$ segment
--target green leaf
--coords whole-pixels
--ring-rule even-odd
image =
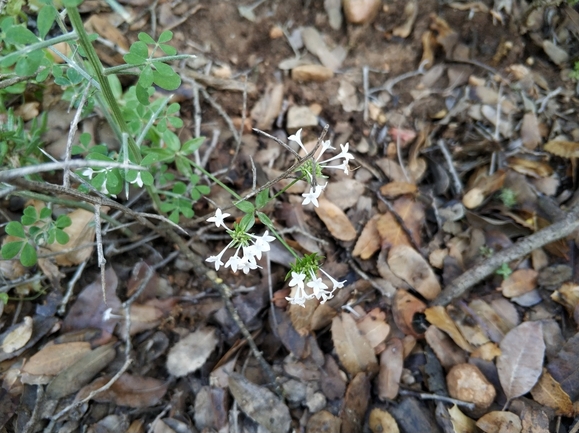
[[[186,141],[182,146],[181,151],[184,155],[189,155],[193,153],[199,149],[203,143],[205,139],[205,137],[200,137],[192,139]]]
[[[44,53],[40,50],[36,51],[33,51],[21,57],[16,64],[15,69],[16,74],[20,76],[33,75],[37,71],[44,56]]]
[[[51,218],[52,213],[51,209],[47,207],[43,207],[40,211],[39,219],[46,219]]]
[[[180,223],[179,222],[179,212],[178,210],[174,210],[169,216],[169,220],[176,224]]]
[[[16,221],[11,221],[6,225],[5,230],[7,234],[12,236],[14,237],[26,239],[26,235],[23,227],[22,224]]]
[[[143,42],[147,44],[154,44],[156,43],[154,39],[151,36],[144,32],[140,32],[138,35],[138,39]]]
[[[76,7],[80,5],[84,0],[63,0],[63,5],[67,8],[72,7]]]
[[[178,129],[182,127],[184,123],[182,119],[178,117],[169,117],[168,120],[171,125],[175,128]]]
[[[159,161],[159,155],[156,153],[149,153],[141,160],[140,165],[145,166],[145,167],[155,163]]]
[[[21,221],[24,226],[30,226],[36,223],[39,220],[35,217],[37,216],[32,217],[30,216],[24,215],[21,217]]]
[[[120,82],[119,78],[115,75],[108,75],[107,78],[115,99],[119,100],[122,98],[123,92],[122,85]]]
[[[139,41],[137,41],[130,46],[129,52],[145,60],[149,57],[149,53],[148,51],[147,44],[143,42]]]
[[[176,206],[171,202],[163,202],[160,207],[160,210],[164,213],[166,213],[174,209],[175,209]]]
[[[37,21],[38,31],[42,39],[44,39],[54,23],[57,11],[54,7],[50,5],[45,5],[47,6],[42,7],[39,12],[37,17]]]
[[[5,33],[5,38],[6,42],[13,44],[32,44],[38,42],[39,38],[33,33],[25,27],[21,25],[11,26]]]
[[[247,214],[251,214],[253,219],[253,213],[255,209],[254,205],[250,202],[246,201],[242,201],[234,205],[243,212]]]
[[[242,219],[239,224],[240,227],[246,232],[248,232],[253,226],[255,222],[255,218],[253,214],[254,213],[247,213]]]
[[[186,185],[182,182],[176,182],[173,187],[173,188],[172,192],[175,194],[181,195],[185,193],[186,191]]]
[[[63,230],[57,229],[55,232],[56,241],[60,244],[63,245],[69,242],[69,235],[65,232]]]
[[[92,137],[90,133],[84,132],[80,135],[79,139],[80,143],[85,147],[88,147],[89,143],[90,144]]]
[[[153,71],[151,67],[150,66],[146,66],[142,71],[139,77],[138,84],[139,85],[146,88],[150,87],[153,83]]]
[[[159,71],[154,71],[154,83],[160,87],[166,90],[176,90],[181,84],[181,79],[178,74],[177,74],[171,69],[173,73],[169,75],[165,75],[158,72]]]
[[[147,58],[144,58],[136,54],[129,52],[123,56],[124,61],[128,64],[131,65],[139,65],[144,64],[147,60]]]
[[[173,56],[177,54],[177,50],[172,46],[164,44],[160,44],[159,47],[165,54],[169,56]]]
[[[26,242],[20,254],[20,261],[23,266],[28,267],[35,265],[37,261],[37,254],[35,248],[27,242]]]
[[[169,42],[173,37],[173,32],[169,30],[166,30],[162,32],[158,39],[158,43],[162,43]]]
[[[259,192],[256,197],[255,204],[256,208],[259,209],[263,208],[269,201],[269,189],[266,189]]]
[[[172,103],[167,107],[166,112],[166,114],[169,115],[176,114],[180,109],[180,104],[176,103]]]
[[[175,164],[177,169],[182,175],[187,176],[191,176],[192,172],[191,166],[189,161],[186,157],[179,155],[177,155],[175,159]]]
[[[268,227],[272,227],[273,226],[273,222],[271,220],[265,213],[261,212],[258,212],[256,213],[258,218],[264,225]]]
[[[154,178],[152,174],[151,173],[147,171],[143,171],[142,173],[141,171],[141,178],[143,182],[143,184],[149,186],[153,185],[154,181]]]
[[[195,187],[195,190],[199,191],[200,194],[204,195],[208,195],[210,192],[211,191],[209,186],[205,185],[199,185]]]
[[[158,148],[154,149],[150,149],[148,155],[155,154],[158,162],[170,162],[174,160],[175,156],[175,152],[172,151],[168,149],[161,149]]]
[[[1,249],[1,252],[2,258],[7,260],[16,257],[20,252],[25,242],[21,241],[17,242],[9,242],[3,245]]]
[[[4,304],[4,305],[8,303],[9,298],[8,294],[3,292],[4,293],[0,293],[0,302]]]
[[[167,148],[175,152],[178,152],[180,148],[180,142],[179,138],[176,134],[169,130],[166,130],[163,134],[162,138]]]
[[[148,88],[145,88],[139,85],[136,85],[136,96],[138,101],[142,104],[146,106],[150,103],[149,97]]]
[[[71,218],[67,215],[61,215],[57,218],[55,226],[61,229],[68,227],[72,224]]]

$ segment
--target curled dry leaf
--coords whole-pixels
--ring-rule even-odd
[[[347,388],[340,416],[342,420],[342,432],[357,432],[361,431],[365,416],[370,400],[370,382],[368,374],[361,372],[354,376]]]
[[[530,391],[537,382],[542,372],[545,348],[541,323],[528,321],[521,324],[510,331],[500,343],[501,354],[498,358],[496,364],[501,385],[506,395],[509,400],[520,396]]]
[[[499,170],[490,176],[484,175],[478,176],[473,185],[465,194],[462,201],[465,207],[472,209],[478,207],[483,202],[485,198],[489,196],[503,187],[504,181],[507,173],[503,170]]]
[[[471,357],[475,357],[483,359],[487,361],[491,361],[497,357],[501,355],[501,351],[497,344],[492,342],[488,342],[477,348],[471,353]]]
[[[579,156],[579,142],[574,142],[562,140],[551,140],[544,145],[543,150],[552,154],[565,158],[574,158]]]
[[[515,325],[508,320],[507,320],[486,302],[479,299],[475,299],[469,304],[469,308],[473,315],[473,317],[488,336],[490,340],[496,343],[500,343],[504,337]]]
[[[447,334],[443,332],[435,326],[430,325],[425,333],[425,340],[432,349],[444,369],[449,369],[455,365],[465,363],[467,360],[467,356],[466,352],[457,346],[450,338]]]
[[[418,14],[418,4],[417,0],[410,0],[405,4],[404,14],[403,18],[404,22],[393,30],[393,35],[403,38],[407,38],[411,33]]]
[[[34,375],[55,375],[72,365],[86,354],[91,351],[91,345],[87,342],[70,342],[62,344],[52,344],[43,348],[31,357],[23,367],[22,372]]]
[[[393,338],[388,341],[386,349],[380,354],[380,368],[378,376],[378,395],[380,399],[384,400],[396,398],[398,394],[404,361],[404,351],[402,341],[398,338]]]
[[[386,313],[378,308],[375,308],[361,318],[357,323],[358,328],[370,343],[371,347],[375,349],[376,353],[380,353],[384,348],[383,344],[390,332],[390,326],[386,321]]]
[[[426,319],[430,324],[447,333],[458,346],[469,353],[473,351],[474,349],[461,333],[452,319],[446,310],[443,306],[433,306],[425,310]]]
[[[477,433],[478,430],[476,426],[476,422],[472,419],[467,416],[460,410],[456,404],[452,408],[448,409],[448,414],[449,412],[451,422],[455,433]]]
[[[360,331],[357,327],[353,318],[347,313],[343,312],[341,316],[333,318],[331,329],[333,342],[337,353],[341,363],[349,374],[354,375],[360,372],[376,371],[378,367],[374,351],[369,342]]]
[[[255,105],[251,111],[250,115],[253,120],[256,121],[256,128],[263,130],[268,130],[272,127],[273,122],[279,114],[282,108],[284,85],[280,83],[275,84],[269,83],[265,91],[259,101]]]
[[[543,369],[543,372],[538,382],[530,391],[535,401],[555,410],[558,415],[569,417],[574,417],[574,410],[573,403],[567,393],[562,389],[560,384],[556,381],[546,369]]]
[[[538,272],[533,269],[518,269],[512,273],[509,277],[503,280],[501,287],[502,292],[505,297],[510,298],[523,295],[535,289],[537,285]]]
[[[324,223],[332,235],[337,239],[344,241],[351,241],[355,239],[357,234],[354,227],[344,212],[337,206],[322,196],[318,199],[319,203],[319,206],[314,208],[317,215]]]
[[[579,370],[577,367],[577,361],[579,358],[579,333],[577,333],[565,343],[555,358],[551,360],[547,366],[549,372],[557,382],[559,382],[563,390],[569,395],[572,400],[576,400],[579,396]]]
[[[170,349],[167,359],[166,367],[169,373],[177,377],[181,377],[197,370],[204,364],[218,342],[214,328],[208,327],[196,331],[183,338]]]
[[[501,411],[493,411],[483,416],[476,422],[476,426],[485,433],[520,433],[522,430],[522,424],[520,418],[515,414],[511,412]]]
[[[538,121],[535,112],[527,112],[523,117],[521,129],[521,139],[525,147],[533,151],[541,142],[541,136]]]
[[[394,210],[402,220],[406,229],[409,231],[415,244],[420,246],[421,242],[421,231],[425,220],[424,207],[409,197],[402,197],[393,203]],[[386,212],[377,222],[377,228],[382,240],[382,245],[389,247],[402,244],[406,245],[410,245],[407,235],[391,212]]]
[[[10,328],[5,334],[0,347],[5,354],[10,354],[24,347],[31,338],[33,329],[33,319],[29,316],[25,316],[22,322]]]
[[[388,264],[394,274],[408,283],[419,293],[427,299],[432,301],[440,293],[441,289],[439,281],[427,261],[414,249],[406,245],[398,245],[391,249],[388,256]]]
[[[390,182],[380,187],[380,193],[386,197],[390,199],[395,198],[401,195],[409,194],[413,194],[417,193],[418,189],[416,185],[412,183],[406,182]]]
[[[573,314],[577,305],[579,304],[579,285],[569,282],[564,284],[551,295],[551,299],[563,305],[567,310],[569,314]]]
[[[414,317],[417,313],[422,313],[426,308],[426,304],[416,297],[407,291],[402,289],[398,289],[394,297],[392,305],[392,311],[394,320],[399,329],[404,333],[408,335],[411,335],[417,338],[423,336],[417,332],[412,325]]]
[[[368,421],[369,427],[372,432],[375,433],[381,432],[386,433],[399,433],[399,429],[397,424],[395,420],[390,413],[383,409],[379,408],[374,408],[370,413]]]
[[[358,239],[354,247],[352,254],[355,257],[359,257],[364,260],[367,260],[379,250],[381,245],[379,233],[377,227],[377,222],[381,217],[381,215],[376,215],[367,222]]]
[[[285,433],[290,429],[291,421],[290,413],[288,408],[274,393],[263,387],[250,382],[243,376],[236,373],[232,373],[229,378],[229,389],[235,400],[243,412],[256,422],[272,433]]]

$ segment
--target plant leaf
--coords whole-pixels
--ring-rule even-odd
[[[5,230],[8,235],[13,236],[19,238],[26,238],[26,235],[23,227],[21,223],[15,221],[11,221],[13,222],[10,222],[6,225]]]
[[[509,400],[513,399],[527,393],[534,387],[542,373],[543,361],[545,350],[545,344],[543,339],[542,326],[540,322],[528,321],[512,329],[500,343],[501,354],[497,360],[497,366],[500,382],[506,395]]]

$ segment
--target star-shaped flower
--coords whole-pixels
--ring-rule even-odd
[[[211,217],[206,220],[208,222],[214,222],[217,228],[218,227],[222,226],[226,228],[227,228],[224,223],[224,219],[230,216],[230,214],[228,213],[222,213],[221,209],[217,208],[215,212],[215,215]]]

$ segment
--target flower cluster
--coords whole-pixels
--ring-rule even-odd
[[[340,144],[341,152],[334,156],[320,161],[323,154],[328,150],[337,150],[332,147],[329,140],[323,142],[318,155],[315,160],[311,160],[304,164],[301,168],[309,179],[311,186],[310,191],[301,195],[305,198],[302,203],[304,205],[311,203],[318,207],[318,199],[327,184],[321,185],[316,184],[318,177],[325,177],[322,173],[322,169],[334,169],[343,170],[345,174],[349,174],[349,161],[355,158],[349,151],[349,143]],[[288,137],[288,140],[292,141],[298,144],[303,151],[307,154],[308,153],[301,140],[301,135],[302,129],[299,129],[296,134]],[[342,160],[341,164],[335,165],[328,165],[331,161]]]
[[[285,297],[290,303],[305,307],[305,302],[310,299],[317,298],[322,304],[333,297],[334,291],[343,287],[346,281],[339,282],[333,278],[321,268],[319,262],[320,258],[316,253],[307,255],[300,259],[296,260],[296,264],[292,265],[287,277],[292,276],[288,286],[292,289],[293,296]],[[317,275],[318,270],[322,272],[332,283],[332,291]],[[307,292],[306,287],[311,288],[311,293]]]
[[[215,223],[216,227],[224,227],[233,240],[217,255],[208,257],[206,261],[214,264],[217,271],[223,265],[230,268],[234,273],[241,269],[246,275],[250,270],[259,268],[256,261],[262,258],[262,253],[270,250],[270,243],[276,239],[266,230],[262,237],[247,233],[247,229],[239,225],[235,224],[233,230],[229,229],[224,223],[224,219],[231,215],[227,213],[223,213],[218,207],[214,216],[207,219],[206,221]],[[235,252],[224,265],[222,258],[225,253],[229,248],[236,248]],[[240,257],[240,250],[242,254]]]

